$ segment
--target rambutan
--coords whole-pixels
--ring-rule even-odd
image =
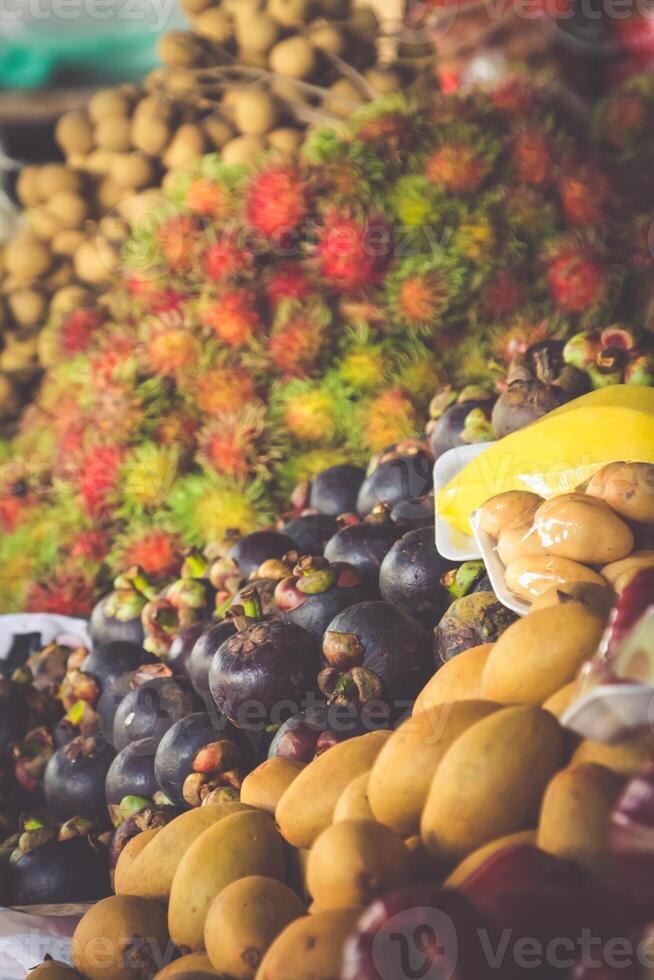
[[[237,365],[226,367],[220,367],[201,373],[194,383],[197,405],[203,413],[212,416],[220,416],[226,413],[237,411],[256,399],[256,385],[253,378],[247,370]]]
[[[297,230],[308,214],[308,189],[298,165],[275,164],[256,174],[250,179],[246,192],[246,211],[247,219],[251,227],[265,237],[286,244],[291,240],[290,236]]]
[[[184,200],[186,207],[195,214],[205,217],[211,217],[217,220],[221,220],[225,218],[228,211],[228,199],[225,190],[216,182],[207,177],[197,177],[189,182]]]
[[[78,477],[78,488],[88,514],[92,516],[97,516],[110,506],[112,496],[118,487],[119,475],[123,452],[119,447],[107,445],[95,447],[89,450],[81,466]]]
[[[651,130],[646,124],[647,106],[640,92],[628,83],[623,89],[613,94],[598,107],[596,119],[596,129],[601,142],[609,145],[613,150],[622,151],[627,149],[631,143],[645,133],[650,134]]]
[[[180,320],[167,320],[153,322],[146,343],[144,355],[148,366],[152,372],[168,376],[175,376],[190,365],[196,362],[198,354],[198,344],[197,339],[190,329]]]
[[[533,129],[526,129],[515,138],[511,154],[512,161],[518,181],[522,183],[538,186],[543,186],[549,183],[552,177],[552,152],[549,138],[541,131]]]
[[[148,295],[148,306],[151,312],[156,315],[180,312],[183,306],[185,299],[184,293],[170,288],[165,288],[154,292]]]
[[[157,445],[153,442],[145,442],[129,451],[121,468],[121,487],[126,507],[140,511],[144,509],[151,510],[162,505],[165,501],[177,474],[179,456],[175,447]]]
[[[515,312],[523,302],[525,293],[524,284],[517,279],[507,270],[499,270],[496,274],[492,275],[482,288],[480,297],[483,310],[489,317],[500,318],[508,316]]]
[[[256,453],[257,442],[261,439],[264,428],[265,409],[250,407],[242,412],[223,416],[217,421],[210,423],[199,434],[198,440],[200,449],[198,457],[199,461],[224,476],[239,478],[248,476],[252,471]]]
[[[322,228],[318,232],[316,251],[320,272],[331,287],[342,292],[354,292],[375,285],[392,256],[392,242],[390,230],[381,219],[371,216],[360,219],[332,208],[325,216]]]
[[[415,257],[404,260],[391,274],[387,280],[387,294],[391,318],[417,331],[430,330],[441,325],[443,318],[455,295],[460,278],[443,256],[430,258]]]
[[[228,531],[235,530],[247,533],[269,523],[270,519],[269,502],[264,492],[262,484],[257,480],[237,481],[208,472],[200,475],[194,474],[183,478],[176,483],[169,500],[172,518],[187,543],[202,547],[224,539]]]
[[[559,183],[559,191],[564,212],[571,224],[577,226],[596,226],[605,219],[607,198],[609,194],[609,181],[605,175],[594,169],[587,168],[581,172],[563,175]]]
[[[491,217],[485,213],[474,219],[468,219],[461,224],[454,237],[454,244],[456,248],[465,258],[478,265],[483,265],[491,262],[496,254],[499,245],[497,229]]]
[[[403,390],[396,388],[383,393],[364,406],[362,416],[366,445],[371,452],[377,452],[390,445],[400,441],[418,436],[421,428],[421,420],[411,399]]]
[[[389,368],[389,359],[382,345],[364,344],[354,344],[345,354],[340,364],[339,372],[345,383],[353,389],[366,392],[376,389],[383,384]]]
[[[527,117],[537,109],[541,101],[541,92],[523,77],[509,77],[491,88],[489,92],[489,97],[492,103],[499,109],[513,117]]]
[[[326,444],[332,443],[346,426],[346,415],[349,405],[348,392],[341,379],[333,375],[328,375],[320,381],[295,380],[290,382],[279,382],[274,386],[272,400],[273,420],[278,419],[293,438],[301,443]]]
[[[307,306],[290,309],[288,315],[277,322],[273,328],[268,344],[268,355],[272,363],[281,374],[287,377],[303,377],[317,366],[326,338],[326,330],[330,321],[329,311],[325,308]]]
[[[149,576],[159,579],[163,579],[173,576],[178,570],[181,563],[182,544],[178,534],[165,528],[137,526],[130,528],[117,538],[108,560],[111,568],[116,572],[137,565]]]
[[[252,267],[254,260],[252,252],[246,248],[239,247],[233,235],[224,235],[217,242],[210,244],[203,254],[202,259],[204,271],[208,279],[214,282],[223,282],[245,273]]]
[[[440,147],[428,155],[425,166],[425,175],[430,182],[455,194],[468,195],[477,191],[491,173],[497,153],[497,147],[493,141],[485,140],[478,131],[462,126],[459,135],[454,134],[450,142],[443,141]]]
[[[191,416],[176,412],[169,415],[165,415],[158,421],[154,430],[154,438],[163,445],[177,448],[181,458],[188,455],[195,445],[198,422]]]
[[[169,271],[179,272],[190,267],[192,263],[194,254],[194,247],[198,240],[199,230],[194,219],[189,215],[178,214],[172,217],[165,218],[157,233],[157,243]]]
[[[230,347],[243,347],[260,328],[261,324],[259,314],[256,307],[256,294],[248,288],[237,288],[222,293],[218,299],[208,303],[203,309],[201,313],[202,322],[213,330],[217,337]]]
[[[74,540],[70,548],[70,555],[72,559],[79,559],[83,561],[101,563],[104,561],[109,547],[109,535],[106,530],[88,529],[80,532]]]
[[[25,611],[30,612],[51,613],[82,618],[87,618],[96,602],[96,587],[92,577],[87,574],[68,569],[53,574],[48,580],[33,583],[29,588],[25,600]]]
[[[274,266],[265,283],[266,294],[271,304],[275,307],[285,300],[304,300],[312,293],[312,288],[305,269],[297,263],[287,261]]]
[[[105,317],[98,308],[80,308],[64,316],[59,329],[60,346],[61,352],[68,355],[75,354],[87,350],[95,333],[103,324]]]
[[[4,533],[11,534],[16,528],[20,520],[22,514],[25,508],[25,502],[20,498],[12,493],[0,495],[0,527]]]
[[[551,294],[557,306],[565,313],[585,313],[605,301],[608,295],[608,270],[604,261],[597,251],[584,242],[574,239],[569,239],[548,251],[547,280]]]

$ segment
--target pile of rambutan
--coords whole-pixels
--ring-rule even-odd
[[[139,563],[154,580],[171,575],[182,548],[218,542],[232,527],[247,532],[270,523],[287,505],[293,487],[325,468],[346,461],[362,463],[390,443],[421,436],[430,400],[442,384],[497,383],[510,356],[543,338],[567,339],[583,330],[602,330],[620,318],[632,273],[622,265],[624,198],[595,158],[583,124],[552,89],[511,79],[493,90],[410,100],[395,96],[373,103],[337,132],[317,131],[308,138],[298,157],[268,156],[252,171],[207,157],[181,180],[160,212],[146,217],[125,248],[120,278],[95,308],[50,323],[48,340],[53,362],[37,402],[28,410],[0,473],[0,607],[87,612],[116,569]]]

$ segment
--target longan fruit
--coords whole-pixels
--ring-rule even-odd
[[[238,130],[245,135],[261,136],[273,129],[278,122],[279,110],[274,98],[267,92],[261,90],[251,89],[240,93],[234,104],[234,121]]]
[[[56,234],[51,241],[51,248],[54,255],[59,256],[71,256],[80,243],[85,240],[85,232],[79,229],[64,229]]]
[[[376,41],[379,33],[379,21],[373,9],[369,7],[356,7],[352,11],[347,23],[348,29],[360,39],[372,44]]]
[[[6,334],[5,339],[5,346],[0,355],[0,370],[12,374],[32,370],[38,365],[38,334],[22,340],[11,334]]]
[[[80,306],[85,305],[91,297],[89,290],[76,284],[61,287],[55,292],[51,298],[50,303],[50,308],[53,312],[60,313],[66,312]]]
[[[16,193],[21,204],[25,207],[33,206],[41,202],[41,196],[39,188],[39,170],[38,166],[32,165],[26,165],[20,172],[16,185]]]
[[[308,32],[311,43],[318,49],[337,56],[342,56],[346,50],[347,44],[346,38],[342,30],[335,26],[323,20],[314,22],[309,25]]]
[[[383,94],[400,91],[402,83],[399,74],[391,69],[384,69],[373,67],[364,72],[365,79],[374,91],[379,94]]]
[[[265,69],[268,65],[268,59],[266,51],[257,50],[241,47],[239,50],[239,60],[241,64],[256,68]]]
[[[132,117],[133,124],[134,123],[154,118],[170,121],[172,111],[170,101],[162,95],[158,93],[152,93],[139,100],[135,107]]]
[[[5,265],[9,275],[25,282],[41,277],[51,268],[53,259],[50,249],[44,244],[36,240],[30,241],[25,239],[17,238],[7,244],[5,250]]]
[[[65,191],[78,192],[81,187],[81,180],[78,174],[64,164],[52,163],[46,164],[39,168],[37,178],[38,188],[41,200],[47,200],[59,191]]]
[[[20,406],[20,399],[18,390],[14,381],[6,375],[0,375],[0,416],[4,419],[10,418],[15,415]]]
[[[45,205],[41,205],[29,209],[24,213],[30,226],[41,240],[46,242],[51,240],[53,236],[65,226],[59,217],[48,210]]]
[[[119,154],[114,161],[110,173],[110,178],[116,185],[126,188],[141,189],[151,185],[155,178],[154,169],[150,160],[145,156],[139,153]]]
[[[96,175],[105,176],[109,174],[116,155],[115,152],[105,149],[97,148],[85,158],[84,169],[90,173]]]
[[[159,210],[164,202],[161,191],[157,189],[149,189],[140,193],[129,197],[122,201],[117,207],[118,213],[131,227],[137,224],[149,213]]]
[[[41,284],[47,292],[51,292],[68,285],[73,281],[73,269],[71,263],[65,258],[44,278],[41,280]]]
[[[228,121],[218,114],[215,114],[206,118],[202,122],[202,128],[209,143],[216,149],[220,149],[235,135],[234,130]]]
[[[315,49],[308,39],[299,35],[295,35],[279,42],[273,47],[270,53],[270,67],[272,71],[292,78],[305,79],[309,77],[315,72],[318,63]]]
[[[265,149],[265,145],[261,137],[244,135],[239,137],[234,138],[223,147],[221,156],[223,161],[228,164],[238,164],[249,165]]]
[[[8,299],[8,304],[11,314],[18,325],[22,327],[33,327],[42,321],[45,315],[47,306],[45,299],[41,293],[33,289],[26,288],[12,293]]]
[[[88,240],[80,245],[74,255],[74,270],[81,281],[95,285],[102,285],[110,279],[115,263],[115,255],[112,263],[111,257],[114,253],[100,247],[98,241],[92,241]]]
[[[72,110],[60,117],[55,129],[55,139],[62,150],[67,154],[75,153],[80,154],[88,154],[94,149],[94,140],[93,129],[88,117],[84,111]]]
[[[303,140],[303,135],[301,131],[292,127],[282,127],[271,131],[267,135],[267,141],[272,148],[284,153],[293,154],[298,150]]]
[[[46,206],[48,211],[56,217],[61,223],[62,228],[77,228],[81,226],[88,216],[88,204],[80,195],[65,191],[60,191],[50,199]]]
[[[306,21],[309,11],[309,0],[268,0],[266,7],[267,12],[273,19],[286,28],[290,28],[303,25]]]
[[[157,53],[160,59],[165,65],[185,67],[198,67],[204,53],[203,48],[194,34],[188,31],[174,31],[162,36],[157,45]]]
[[[121,115],[112,115],[103,117],[96,126],[94,134],[97,145],[102,148],[116,152],[127,152],[131,147],[131,123],[128,117]]]
[[[108,215],[101,220],[98,227],[99,234],[109,243],[119,243],[124,242],[129,233],[129,227],[126,221],[120,217],[113,215]]]
[[[189,67],[172,67],[168,69],[166,80],[167,89],[171,92],[184,96],[193,93],[194,98],[198,98],[196,89],[197,85],[196,75],[194,70]]]
[[[148,156],[160,156],[170,143],[172,136],[171,130],[166,120],[154,117],[139,116],[133,120],[131,138],[134,146]]]
[[[231,18],[227,11],[219,7],[212,7],[202,12],[194,18],[194,25],[200,34],[219,44],[225,44],[231,39],[234,33],[234,26]]]
[[[349,0],[319,0],[318,7],[323,16],[330,19],[337,19],[342,20],[349,14],[351,7]]]
[[[130,104],[129,99],[118,88],[102,89],[95,93],[91,98],[88,105],[88,112],[90,117],[94,123],[98,123],[107,116],[129,115],[130,110]]]
[[[244,48],[252,51],[267,52],[278,40],[280,33],[280,25],[270,16],[265,12],[256,13],[250,20],[242,18],[237,21],[236,32],[236,38],[240,48]]]
[[[163,162],[166,168],[174,168],[183,167],[192,163],[205,152],[205,140],[203,132],[199,126],[192,124],[185,124],[178,129],[163,157]]]
[[[359,91],[349,79],[345,78],[340,78],[329,87],[330,95],[325,99],[324,106],[326,111],[339,118],[348,118],[356,107],[363,101],[363,97]]]
[[[105,214],[120,204],[124,199],[127,193],[125,188],[121,187],[113,181],[109,176],[102,180],[97,189],[97,198],[98,208],[101,214]]]

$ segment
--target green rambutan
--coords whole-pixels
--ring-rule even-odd
[[[348,393],[340,379],[333,375],[327,375],[324,379],[316,381],[302,380],[295,380],[288,383],[280,382],[273,386],[273,395],[271,405],[273,420],[277,420],[287,431],[293,440],[301,443],[328,444],[333,443],[346,430],[349,408]]]
[[[122,464],[120,474],[121,486],[126,511],[138,512],[157,509],[165,502],[178,472],[179,454],[175,447],[159,445],[153,442],[145,442],[129,451]]]
[[[338,371],[346,385],[355,391],[368,392],[376,389],[382,386],[388,374],[390,366],[390,355],[384,344],[360,342],[355,341],[344,353],[338,365]]]
[[[159,580],[164,580],[173,576],[180,570],[182,543],[178,534],[170,527],[165,526],[170,522],[170,518],[159,514],[151,527],[146,524],[133,524],[115,538],[112,548],[107,557],[107,562],[114,573],[137,565],[149,576]]]
[[[170,513],[176,527],[180,530],[183,540],[192,545],[203,547],[223,539],[228,531],[235,529],[245,534],[269,523],[271,518],[270,501],[260,480],[239,481],[223,477],[216,473],[207,472],[203,474],[192,474],[177,481],[169,497]]]
[[[360,416],[362,428],[362,437],[369,452],[377,452],[392,444],[419,436],[423,422],[410,396],[400,388],[394,388],[379,395],[362,406]]]

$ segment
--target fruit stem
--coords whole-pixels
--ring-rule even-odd
[[[181,571],[181,578],[202,578],[206,575],[208,567],[208,563],[202,554],[196,549],[190,549],[185,555]]]
[[[247,588],[242,591],[240,605],[244,613],[248,620],[260,621],[262,618],[262,608],[260,598],[255,588]]]

